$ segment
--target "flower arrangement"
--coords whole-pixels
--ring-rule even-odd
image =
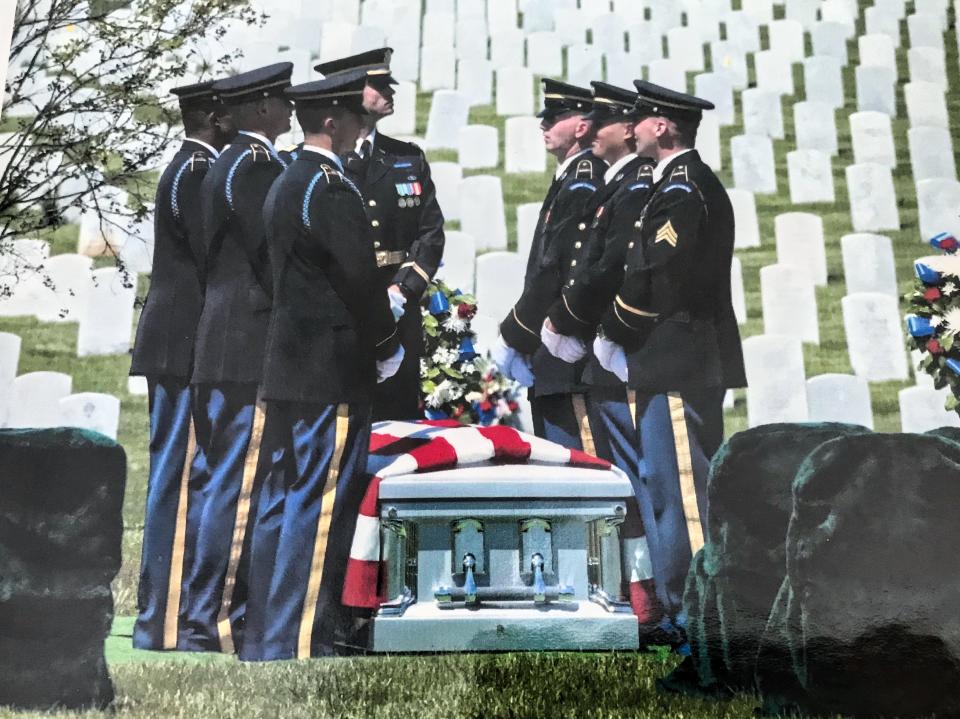
[[[931,240],[929,244],[947,254],[922,259],[915,262],[916,281],[914,290],[908,297],[912,314],[907,316],[908,342],[910,347],[924,354],[918,368],[932,375],[936,389],[949,387],[952,394],[947,398],[946,409],[960,411],[960,256],[956,255],[960,242],[948,233],[941,233]]]
[[[451,288],[437,279],[428,288],[424,304],[421,308],[424,329],[425,353],[420,362],[421,388],[421,404],[428,419],[454,419],[465,424],[517,424],[518,405],[516,398],[519,386],[502,375],[490,359],[475,350],[476,337],[469,324],[478,310],[473,297]]]

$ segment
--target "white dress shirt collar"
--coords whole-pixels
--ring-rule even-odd
[[[342,162],[338,156],[331,151],[321,147],[312,145],[307,145],[305,144],[302,149],[304,151],[308,151],[320,154],[329,159],[336,164],[337,168],[342,172],[343,168]]]
[[[565,173],[574,160],[580,157],[589,151],[589,147],[565,159],[558,167],[555,173],[555,179],[559,180],[561,176]]]
[[[653,173],[653,179],[654,183],[658,183],[662,178],[668,164],[681,155],[693,151],[693,147],[687,149],[681,150],[663,159],[655,166]]]
[[[218,158],[220,156],[220,152],[216,150],[213,146],[203,141],[196,138],[190,137],[186,137],[184,141],[196,143],[200,145],[206,149],[212,154],[214,158]]]
[[[363,158],[361,151],[362,145],[365,140],[370,142],[371,151],[375,143],[377,132],[376,128],[373,128],[369,134],[365,137],[358,137],[355,148],[356,153]]]
[[[637,153],[629,153],[621,158],[608,168],[604,175],[604,180],[606,184],[609,184],[624,167],[633,160],[637,158]]]

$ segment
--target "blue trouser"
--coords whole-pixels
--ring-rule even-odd
[[[239,654],[245,660],[303,659],[328,653],[333,643],[346,637],[353,614],[341,605],[342,586],[360,505],[367,487],[366,464],[370,431],[370,406],[366,404],[329,405],[279,402],[270,404],[271,438],[286,438],[287,446],[272,453],[272,470],[261,497],[253,538],[251,568],[251,595],[247,629]]]
[[[711,388],[694,391],[636,395],[636,443],[641,455],[639,469],[641,484],[645,486],[647,508],[643,511],[648,537],[656,535],[655,541],[649,543],[659,602],[671,619],[680,619],[685,581],[691,558],[703,545],[706,522],[706,483],[711,459],[723,441],[723,389]]]
[[[536,396],[530,396],[531,409],[535,435],[568,448],[585,451],[595,456],[601,456],[597,436],[596,417],[592,415],[591,407],[584,393],[571,393]]]
[[[210,476],[207,495],[200,523],[196,549],[188,584],[191,599],[186,621],[189,634],[186,649],[233,653],[242,638],[247,589],[247,576],[249,557],[249,525],[257,504],[261,481],[257,468],[263,432],[264,414],[262,403],[257,403],[257,386],[252,384],[225,383],[198,386],[199,403],[204,409],[210,425],[210,438],[206,453]]]
[[[193,557],[208,476],[204,448],[209,435],[205,416],[195,411],[195,394],[185,379],[162,376],[148,378],[150,422],[150,464],[138,592],[138,614],[133,633],[133,645],[138,648],[154,650],[182,648],[182,622],[188,606],[187,575]]]

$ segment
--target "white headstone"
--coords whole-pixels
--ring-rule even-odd
[[[499,324],[503,317],[494,318],[478,312],[471,322],[471,329],[475,334],[475,348],[478,353],[485,356],[492,348],[495,344],[499,335]]]
[[[650,22],[641,22],[631,26],[628,30],[628,38],[631,51],[641,65],[646,65],[655,60],[664,59],[663,44],[663,39],[660,28],[655,24]]]
[[[837,155],[838,149],[837,130],[834,109],[827,103],[806,101],[793,104],[793,109],[797,148],[817,150],[832,155]]]
[[[791,202],[795,204],[808,203],[835,203],[835,192],[831,159],[828,154],[815,150],[798,150],[787,153],[788,177],[790,188]]]
[[[12,399],[13,387],[17,374],[22,343],[20,336],[10,333],[0,332],[0,427],[6,426],[6,420],[9,412]]]
[[[48,288],[48,297],[41,302],[42,307],[36,313],[39,320],[45,322],[74,322],[79,321],[81,309],[85,306],[93,285],[92,274],[93,258],[74,254],[62,254],[51,257],[44,265],[46,275],[50,278],[52,286]]]
[[[847,65],[848,61],[847,45],[848,29],[845,25],[831,22],[818,22],[811,31],[813,56],[827,55],[838,59],[843,66]]]
[[[475,286],[476,243],[473,237],[463,232],[447,230],[445,234],[445,238],[442,263],[436,274],[439,279],[443,279],[452,289],[459,289],[463,292],[472,294]]]
[[[893,72],[895,77],[898,71],[896,61],[895,47],[891,38],[885,34],[869,34],[858,37],[859,64],[866,66],[880,66],[887,67]]]
[[[907,17],[908,31],[910,42],[910,47],[934,47],[942,51],[944,48],[943,31],[940,18],[931,14],[914,14]]]
[[[518,27],[518,6],[516,0],[490,0],[487,4],[487,22],[489,31],[493,34]]]
[[[748,190],[757,194],[777,194],[777,182],[772,139],[762,135],[740,135],[731,138],[731,148],[734,184],[739,189]]]
[[[711,44],[711,60],[714,71],[728,74],[735,90],[745,90],[748,84],[748,72],[745,53],[728,41],[720,41]]]
[[[906,105],[911,127],[924,126],[942,127],[949,129],[950,125],[943,85],[935,83],[922,81],[908,82],[904,87],[904,93]]]
[[[839,422],[864,426],[870,429],[874,427],[869,386],[865,379],[852,375],[840,374],[824,374],[810,378],[807,382],[807,398],[809,413],[809,420],[815,422]]]
[[[449,90],[440,90],[433,94],[424,143],[427,149],[456,149],[460,127],[467,126],[470,106],[470,99],[461,93]]]
[[[122,242],[122,236],[116,222],[107,217],[102,218],[92,211],[88,211],[81,215],[77,253],[90,257],[98,257],[117,252]]]
[[[517,254],[523,258],[527,258],[529,255],[542,207],[542,203],[525,203],[517,206],[516,210],[517,218]]]
[[[553,26],[553,15],[555,8],[555,3],[551,0],[529,0],[523,4],[522,13],[522,28],[528,33],[551,30]]]
[[[605,53],[612,53],[623,52],[625,48],[626,32],[626,23],[624,18],[614,13],[604,12],[594,18],[590,24],[592,39],[592,44],[598,47]]]
[[[393,114],[380,120],[378,124],[378,130],[390,135],[413,135],[416,131],[416,86],[413,82],[405,81],[400,81],[394,87],[395,93]]]
[[[753,427],[765,424],[784,422],[804,422],[808,420],[808,415],[803,350],[801,341],[797,337],[781,335],[757,335],[746,338],[742,343],[747,381],[747,404],[748,426]]]
[[[917,198],[921,241],[925,242],[941,232],[947,232],[960,237],[960,183],[953,179],[929,179],[917,182]]]
[[[813,56],[804,59],[804,76],[805,96],[806,100],[811,101],[823,102],[835,108],[841,108],[844,104],[844,89],[841,63],[837,58],[829,56]]]
[[[899,214],[891,170],[888,166],[871,163],[850,165],[846,169],[846,175],[853,229],[857,232],[869,232],[887,230],[898,230],[900,225]]]
[[[483,175],[465,177],[460,183],[459,196],[461,227],[462,231],[473,236],[477,242],[477,251],[507,249],[507,232],[501,181],[499,177]]]
[[[747,53],[755,52],[760,50],[760,41],[758,21],[747,13],[742,11],[735,11],[727,14],[725,18],[726,34],[727,41],[742,52]]]
[[[606,82],[623,87],[633,87],[633,80],[641,75],[637,72],[641,66],[635,54],[621,51],[617,53],[605,53],[604,58],[606,70]]]
[[[887,294],[896,297],[898,293],[895,264],[892,243],[889,237],[867,233],[856,233],[842,236],[841,243],[846,289],[849,295],[866,292]]]
[[[849,115],[854,162],[858,164],[867,163],[875,163],[885,165],[893,168],[897,165],[895,145],[892,132],[892,125],[890,116],[880,112],[860,112]]]
[[[857,66],[856,71],[857,105],[858,111],[871,111],[882,112],[892,117],[896,115],[896,76],[889,68],[880,66]]]
[[[149,393],[149,386],[146,377],[133,375],[128,377],[127,384],[127,391],[130,395],[137,396],[147,396]]]
[[[493,100],[493,63],[484,59],[465,59],[457,61],[457,90],[469,98],[471,105],[491,105]]]
[[[670,59],[652,61],[648,67],[648,81],[679,92],[686,92],[687,88],[686,73],[683,66]]]
[[[827,262],[826,257],[823,220],[819,215],[797,212],[789,212],[775,216],[775,229],[777,253],[777,262],[782,265],[792,265],[802,268],[814,285],[823,286],[827,284]]]
[[[771,48],[783,54],[791,63],[800,62],[804,59],[804,27],[799,21],[792,19],[773,20],[768,27],[769,43]]]
[[[909,362],[911,366],[916,386],[931,389],[935,388],[933,377],[920,367],[921,362],[925,354],[919,350],[911,350]]]
[[[431,176],[435,184],[438,203],[446,220],[459,220],[460,216],[459,203],[460,184],[463,178],[462,168],[458,164],[450,162],[433,162],[431,166]]]
[[[52,428],[60,425],[59,401],[71,393],[72,381],[71,375],[55,372],[39,371],[18,376],[13,383],[12,394],[6,424],[8,428]]]
[[[541,32],[532,34],[527,37],[527,68],[536,75],[549,76],[561,76],[563,69],[563,62],[562,45],[559,36],[552,32]]]
[[[458,139],[458,161],[461,167],[469,169],[497,168],[499,156],[499,133],[497,127],[486,125],[468,125],[460,129]]]
[[[523,67],[501,67],[496,70],[496,111],[499,116],[531,115],[534,111],[534,89],[532,72]]]
[[[947,29],[947,16],[948,0],[915,0],[914,5],[915,13],[923,15],[931,14],[936,16],[939,19],[942,32]]]
[[[704,162],[716,172],[723,168],[720,124],[715,111],[704,111],[697,134],[695,146]]]
[[[558,37],[563,46],[586,43],[587,35],[587,24],[580,10],[575,8],[558,8],[554,14],[554,23],[552,30]],[[550,31],[550,27],[545,27],[541,32]]]
[[[740,189],[728,188],[727,192],[733,208],[735,228],[735,248],[740,249],[761,246],[755,197],[752,192]]]
[[[871,34],[883,34],[889,36],[895,48],[900,48],[900,19],[893,15],[887,13],[881,8],[877,6],[865,8],[864,13],[866,33]]]
[[[60,400],[60,426],[81,428],[96,431],[116,441],[120,412],[120,400],[112,395],[91,392],[70,395]]]
[[[436,12],[429,10],[423,16],[423,46],[446,47],[453,47],[455,43],[456,20],[453,12]]]
[[[885,14],[902,21],[906,16],[906,0],[875,0],[874,6]]]
[[[491,252],[477,257],[476,278],[476,295],[478,311],[487,316],[502,319],[508,314],[522,293],[524,281],[525,259],[513,252]]]
[[[93,285],[86,306],[81,310],[77,344],[77,357],[126,353],[130,346],[137,280],[136,275],[126,275],[115,268],[104,268],[93,271]]]
[[[452,46],[434,45],[426,45],[421,50],[421,68],[419,85],[421,89],[428,92],[444,89],[453,89],[455,85],[456,57]]]
[[[940,127],[920,127],[910,128],[907,133],[914,181],[918,182],[922,180],[939,178],[956,179],[956,168],[952,142],[950,133],[947,129]]]
[[[734,311],[738,324],[744,324],[747,320],[747,310],[744,290],[741,261],[738,257],[734,256],[731,263],[731,297]]]
[[[602,76],[602,53],[598,48],[585,44],[577,43],[567,48],[567,81],[571,84],[583,87],[589,87],[590,80],[595,80]]]
[[[945,388],[941,390],[924,387],[910,387],[899,391],[898,396],[902,431],[906,433],[924,433],[942,427],[960,427],[960,415],[955,411],[949,411],[945,409],[945,403],[949,390]]]
[[[810,280],[807,268],[790,265],[775,264],[760,269],[761,297],[765,334],[776,334],[794,336],[804,342],[819,344],[819,330],[815,290],[814,285]]]
[[[842,300],[844,324],[850,362],[855,374],[871,382],[894,380],[904,380],[909,378],[906,351],[904,345],[904,331],[897,298],[888,294],[872,293],[859,293],[845,296]]]
[[[721,125],[730,125],[735,123],[735,112],[733,86],[730,75],[723,72],[713,72],[696,75],[694,79],[694,94],[698,97],[712,102],[716,108],[714,112],[718,118]]]
[[[495,68],[516,67],[523,67],[525,63],[524,32],[519,29],[499,31],[490,37],[490,58]]]
[[[783,117],[781,97],[777,92],[756,88],[750,88],[741,93],[744,132],[748,135],[763,135],[776,139],[783,139],[785,135]]]
[[[773,10],[773,0],[742,0],[741,4],[744,12],[750,16],[760,25],[766,25],[773,21],[774,17]]]
[[[764,90],[769,90],[784,95],[794,95],[794,88],[792,67],[789,57],[780,51],[771,49],[758,52],[754,54],[754,61],[757,83],[757,87]]]
[[[940,84],[945,91],[947,87],[946,62],[944,52],[932,47],[917,47],[908,49],[907,54],[910,80],[914,82],[919,81],[925,81]]]
[[[811,30],[818,20],[817,15],[820,3],[819,0],[786,0],[785,5],[785,14],[787,19],[792,19],[800,22],[805,31]]]
[[[535,117],[511,117],[506,120],[505,127],[505,172],[512,173],[544,172],[546,168],[546,152],[544,146],[542,132],[540,128],[540,119]]]
[[[688,27],[674,27],[667,32],[668,58],[685,72],[702,72],[704,68],[703,44],[701,40],[693,29]]]

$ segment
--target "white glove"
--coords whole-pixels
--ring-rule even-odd
[[[507,345],[501,334],[497,339],[490,351],[491,358],[496,365],[500,372],[510,379],[514,379],[510,374],[511,366],[517,354],[517,350]]]
[[[385,360],[377,361],[376,365],[377,371],[377,383],[380,383],[391,377],[397,373],[404,357],[405,351],[401,344],[393,355]]]
[[[544,345],[552,355],[568,363],[575,363],[584,357],[587,352],[586,347],[582,341],[577,338],[559,334],[549,329],[546,325],[546,320],[541,329],[541,339]]]
[[[402,317],[405,311],[404,307],[406,302],[406,297],[399,291],[388,287],[388,297],[390,304],[390,308],[396,322]]]
[[[596,357],[601,366],[606,370],[616,375],[622,382],[626,382],[628,377],[626,356],[623,347],[603,337],[597,336],[594,341],[593,346],[593,350]]]
[[[528,358],[517,352],[510,367],[508,376],[512,376],[512,379],[524,387],[531,387],[534,383],[534,377]]]

